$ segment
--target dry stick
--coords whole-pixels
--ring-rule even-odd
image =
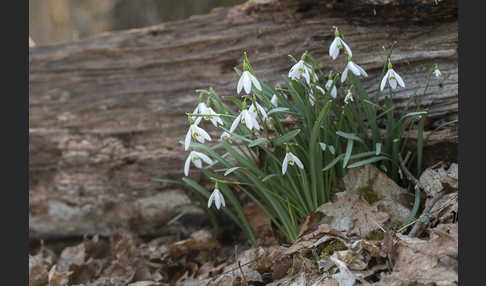
[[[430,212],[435,203],[445,195],[445,194],[444,190],[434,195],[434,197],[426,204],[426,208],[424,210],[422,215],[417,221],[417,222],[412,229],[409,234],[409,236],[414,237],[418,234],[421,229],[427,225],[430,221],[429,219],[431,215]]]

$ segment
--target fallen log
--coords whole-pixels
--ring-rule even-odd
[[[328,48],[333,38],[333,26],[339,26],[353,50],[353,59],[370,74],[364,86],[373,94],[378,86],[378,78],[384,63],[383,47],[398,42],[391,60],[406,82],[406,88],[399,90],[393,100],[402,105],[419,86],[422,92],[430,67],[437,62],[443,74],[442,80],[432,80],[423,100],[433,119],[456,119],[458,110],[458,29],[456,1],[402,1],[308,1],[260,0],[250,1],[236,7],[215,9],[209,14],[145,28],[105,34],[84,40],[53,45],[35,46],[29,49],[29,228],[30,238],[56,238],[98,233],[106,235],[124,229],[141,234],[159,234],[167,231],[166,222],[190,205],[190,195],[179,188],[152,181],[153,178],[181,178],[186,153],[178,142],[185,134],[187,127],[185,112],[193,110],[197,101],[196,89],[212,87],[221,95],[235,95],[237,76],[233,68],[241,65],[243,51],[247,51],[257,76],[264,81],[273,84],[281,82],[291,65],[287,55],[298,57],[307,49],[318,61],[325,71],[344,67],[344,56],[333,62],[328,55]],[[183,219],[194,224],[200,223],[200,211],[193,207]]]

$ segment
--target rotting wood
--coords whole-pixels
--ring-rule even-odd
[[[218,8],[208,14],[146,28],[105,34],[81,41],[29,48],[29,228],[31,238],[78,236],[88,233],[111,233],[123,229],[148,234],[166,231],[165,222],[189,205],[189,197],[178,188],[154,182],[152,178],[181,178],[186,153],[178,142],[185,134],[187,127],[185,112],[193,110],[197,100],[196,89],[212,87],[221,95],[235,95],[237,76],[233,68],[241,65],[243,50],[247,51],[257,76],[264,81],[274,84],[282,81],[291,65],[288,54],[298,57],[307,49],[317,60],[325,71],[342,69],[345,63],[344,56],[332,62],[327,52],[333,37],[333,26],[339,26],[353,51],[353,59],[367,71],[370,76],[364,85],[370,93],[375,94],[384,60],[382,47],[398,41],[392,58],[395,68],[405,80],[406,88],[399,90],[393,100],[402,106],[418,87],[424,87],[427,74],[433,63],[438,63],[444,77],[439,80],[433,79],[423,101],[429,108],[433,119],[456,119],[458,110],[458,25],[455,1],[443,1],[435,6],[424,1],[406,1],[417,6],[400,6],[395,4],[402,1],[358,1],[363,10],[347,9],[356,1],[296,1],[260,0],[248,2],[232,8]],[[212,132],[212,138],[218,138],[218,132]],[[198,170],[190,170],[197,178]]]

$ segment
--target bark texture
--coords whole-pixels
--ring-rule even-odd
[[[450,119],[458,117],[458,27],[456,1],[442,1],[435,5],[433,1],[296,1],[257,0],[230,8],[219,8],[206,15],[146,28],[106,34],[85,40],[54,45],[36,46],[29,49],[30,74],[29,79],[29,199],[29,230],[32,238],[55,238],[95,233],[107,234],[126,228],[141,234],[156,234],[167,231],[166,223],[172,217],[190,205],[190,195],[177,188],[152,181],[153,178],[181,178],[186,153],[179,143],[187,131],[185,112],[194,110],[197,100],[196,89],[212,87],[221,95],[235,95],[237,79],[234,66],[241,68],[242,52],[246,49],[257,76],[264,81],[274,84],[281,81],[291,65],[288,54],[298,57],[307,49],[319,62],[324,70],[341,70],[345,64],[344,56],[332,62],[327,52],[333,37],[333,25],[340,28],[353,52],[353,59],[369,73],[366,89],[374,94],[378,86],[378,78],[384,63],[383,48],[397,42],[392,59],[395,68],[405,80],[406,88],[400,89],[395,98],[395,102],[403,104],[419,86],[422,92],[432,63],[438,63],[444,78],[431,81],[423,100],[434,119]],[[195,225],[201,221],[190,219],[201,215],[194,207],[185,217]],[[451,136],[457,138],[455,131]]]

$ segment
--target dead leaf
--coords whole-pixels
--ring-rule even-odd
[[[339,286],[352,286],[355,284],[356,280],[354,276],[350,270],[348,268],[344,262],[339,259],[338,258],[338,254],[334,253],[330,258],[340,270],[340,272],[336,274],[333,274],[332,277],[334,279],[338,282]]]
[[[128,286],[166,286],[166,285],[168,286],[169,284],[157,282],[151,281],[139,281],[132,283],[128,284]]]
[[[384,276],[381,281],[372,285],[410,285],[414,283],[440,285],[457,285],[458,281],[458,229],[457,224],[443,224],[434,229],[430,230],[430,240],[424,240],[417,238],[413,238],[405,235],[397,234],[399,240],[397,250],[397,258],[392,273]]]
[[[298,234],[297,239],[307,232],[311,232],[317,229],[320,219],[320,214],[316,212],[311,212],[305,219],[300,228],[300,230]]]
[[[333,202],[329,202],[320,206],[316,211],[326,214],[322,221],[323,222],[328,224],[333,228],[340,231],[346,232],[350,235],[355,234],[363,237],[371,231],[379,229],[390,217],[387,213],[381,212],[375,206],[371,206],[368,202],[360,198],[359,193],[351,191],[336,193],[337,199]]]
[[[57,272],[56,269],[56,265],[54,265],[49,272],[48,276],[48,280],[49,286],[63,286],[68,285],[69,281],[69,276],[74,272],[70,271],[62,272]]]
[[[343,177],[344,188],[346,192],[351,192],[359,194],[363,198],[368,193],[376,197],[376,201],[368,202],[379,210],[387,213],[392,221],[398,221],[402,222],[408,219],[411,211],[411,207],[413,203],[413,196],[407,190],[400,187],[384,173],[373,165],[369,164],[362,167],[354,168],[350,169],[347,174]]]
[[[288,255],[292,254],[302,249],[308,248],[311,244],[312,245],[326,234],[328,234],[346,239],[346,236],[341,232],[331,227],[327,224],[320,224],[316,230],[310,233],[304,235],[295,241],[283,254]]]
[[[212,234],[208,230],[204,229],[203,230],[197,231],[192,234],[189,239],[183,240],[169,245],[167,249],[167,255],[173,259],[178,259],[183,256],[195,251],[207,250],[208,251],[213,251],[216,249],[221,248],[221,246],[217,240],[213,238]]]
[[[457,191],[458,187],[458,166],[456,163],[452,163],[447,170],[444,164],[442,164],[436,168],[429,168],[424,171],[420,177],[419,181],[421,186],[428,197],[434,197],[438,193],[442,191],[446,188],[450,188],[449,192]]]
[[[52,264],[47,260],[45,258],[41,252],[34,256],[29,256],[29,286],[45,286],[48,282],[48,273],[50,268]]]
[[[261,208],[256,205],[249,205],[247,204],[243,206],[243,211],[248,219],[248,222],[251,227],[258,235],[259,245],[265,246],[276,245],[278,244],[278,242],[274,235],[272,227],[270,218],[261,210]]]

